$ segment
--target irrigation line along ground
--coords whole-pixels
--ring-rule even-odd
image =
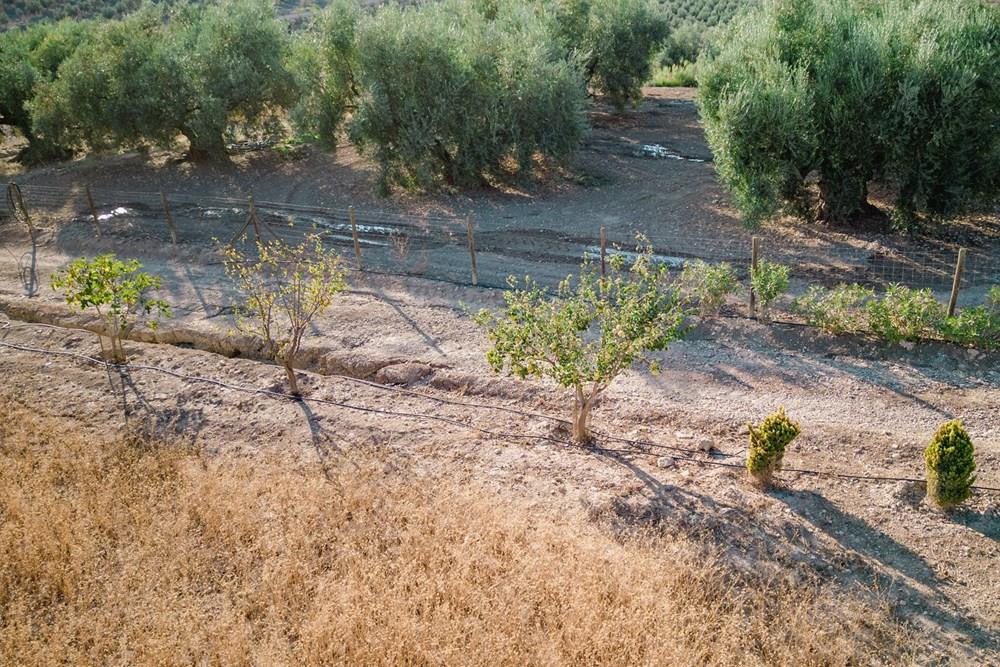
[[[98,358],[74,352],[53,350],[9,343],[0,341],[0,347],[49,356],[57,356],[80,359],[94,365],[121,370],[139,370],[160,373],[187,381],[204,383],[242,393],[254,395],[258,394],[279,400],[327,405],[360,412],[411,419],[436,421],[460,427],[512,444],[525,440],[542,440],[569,447],[579,447],[571,441],[544,435],[494,431],[451,418],[428,414],[397,411],[354,405],[328,399],[295,396],[284,392],[242,386],[207,377],[189,375],[160,367],[142,364],[114,364]],[[926,483],[920,478],[861,475],[797,468],[783,468],[784,472],[831,478],[849,479],[857,481]],[[693,463],[698,465],[742,469],[744,465],[682,456],[672,456],[676,460]],[[597,453],[620,453],[634,455],[648,455],[648,451],[612,449],[599,447],[579,448]],[[1000,487],[973,485],[973,489],[983,492],[1000,492]],[[11,328],[12,322],[0,322],[0,331]],[[635,441],[638,446],[644,443]]]

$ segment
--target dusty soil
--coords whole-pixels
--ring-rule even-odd
[[[350,290],[315,328],[302,364],[309,402],[295,402],[254,390],[281,391],[281,371],[256,359],[252,344],[229,335],[231,295],[210,244],[188,244],[176,251],[127,228],[102,239],[63,233],[55,220],[38,255],[42,281],[75,255],[108,249],[142,258],[148,270],[161,275],[177,316],[128,345],[134,367],[120,374],[78,357],[48,355],[28,348],[93,356],[99,349],[94,334],[66,327],[94,327],[93,319],[67,310],[47,287],[34,299],[23,298],[14,262],[0,264],[0,308],[11,321],[0,333],[0,370],[5,383],[53,415],[82,419],[100,431],[139,421],[194,440],[206,449],[250,456],[268,452],[338,465],[355,449],[377,450],[396,466],[485,483],[551,508],[582,506],[616,514],[622,525],[649,524],[706,535],[745,568],[783,568],[792,579],[807,571],[870,591],[927,632],[926,662],[1000,666],[1000,492],[983,491],[950,516],[926,505],[919,482],[863,480],[785,471],[776,489],[764,492],[749,485],[742,470],[745,424],[783,405],[804,429],[786,458],[786,467],[852,475],[921,478],[923,448],[939,422],[963,418],[976,443],[980,485],[1000,488],[1000,357],[945,345],[887,346],[864,338],[830,337],[808,329],[728,317],[701,322],[689,338],[661,355],[662,375],[631,371],[612,387],[595,414],[598,442],[586,450],[566,444],[566,393],[547,384],[492,377],[483,358],[487,343],[465,313],[500,303],[498,292],[351,272]],[[459,196],[371,198],[369,165],[345,150],[333,158],[315,154],[294,162],[254,155],[226,168],[199,168],[158,158],[90,159],[26,175],[30,183],[71,186],[100,178],[107,187],[142,190],[196,188],[334,206],[360,202],[386,210],[428,209],[477,215],[502,229],[542,230],[600,218],[609,225],[659,224],[697,236],[743,233],[707,163],[684,160],[636,160],[594,148],[581,161],[597,175],[589,185],[558,179],[533,189]],[[636,119],[608,118],[591,139],[658,142],[685,156],[704,155],[704,143],[687,100],[655,96]],[[27,248],[23,233],[6,229],[2,254],[19,257]],[[707,438],[715,451],[697,451]]]

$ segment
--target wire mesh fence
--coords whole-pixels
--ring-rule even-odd
[[[83,237],[96,236],[202,246],[216,240],[224,243],[259,234],[265,239],[271,234],[292,242],[317,233],[327,245],[338,249],[348,261],[367,271],[433,279],[463,285],[505,287],[509,275],[530,275],[543,285],[552,285],[573,271],[585,253],[595,257],[601,253],[600,224],[582,221],[573,233],[542,227],[527,229],[510,228],[501,223],[431,215],[400,215],[370,210],[337,209],[288,203],[177,193],[141,192],[82,187],[68,189],[26,184],[20,188],[24,204],[35,217],[50,220],[61,235]],[[793,280],[826,286],[855,282],[877,289],[895,283],[942,292],[952,288],[957,249],[896,249],[878,244],[862,247],[835,243],[814,247],[762,236],[760,259],[789,265]],[[749,232],[728,238],[687,236],[653,232],[640,242],[651,246],[657,259],[678,268],[693,259],[732,263],[745,278],[752,256]],[[972,297],[982,288],[1000,283],[1000,257],[988,251],[968,249],[960,282]],[[607,230],[607,252],[632,252],[638,243],[631,228],[621,227]],[[0,198],[0,217],[13,219],[10,203]],[[252,211],[257,215],[257,228],[247,223]]]

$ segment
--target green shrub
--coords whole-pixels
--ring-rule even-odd
[[[748,423],[749,437],[749,445],[747,463],[747,469],[752,478],[762,485],[770,485],[774,473],[780,470],[785,449],[800,433],[799,425],[787,418],[783,406],[778,411],[765,418],[758,428]]]
[[[911,341],[934,337],[942,330],[946,317],[946,307],[937,301],[930,289],[916,290],[897,284],[891,284],[881,298],[869,301],[867,305],[869,327],[872,333],[890,342]]]
[[[1000,41],[1000,11],[981,2],[915,2],[911,0],[766,0],[759,9],[733,22],[720,39],[718,51],[699,67],[699,104],[718,172],[749,224],[788,213],[833,221],[855,220],[871,210],[867,197],[869,183],[882,182],[895,187],[897,218],[911,225],[918,213],[947,216],[978,202],[988,202],[1000,194]]]
[[[770,321],[770,308],[774,301],[788,290],[789,284],[789,267],[761,259],[751,273],[751,284],[756,296],[757,305],[760,318],[764,321]]]
[[[805,318],[807,324],[820,328],[833,334],[854,333],[867,330],[867,305],[874,297],[874,291],[857,284],[841,284],[832,289],[826,289],[819,286],[813,286],[803,295],[794,300],[792,304],[793,311]]]
[[[945,318],[942,323],[940,332],[942,337],[946,340],[963,345],[967,345],[987,350],[1000,349],[1000,309],[989,305],[981,305],[961,309],[956,316]]]
[[[697,85],[697,65],[693,63],[686,63],[667,67],[660,67],[655,70],[651,76],[649,85],[661,87],[693,87]]]
[[[548,29],[530,8],[518,5],[501,5],[494,18],[487,18],[463,0],[450,0],[407,7],[387,6],[357,27],[357,107],[349,129],[352,139],[379,164],[383,190],[393,185],[426,188],[439,184],[472,185],[509,175],[513,169],[522,176],[532,173],[535,158],[541,157],[558,163],[570,157],[585,130],[585,90],[578,67],[564,58]]]
[[[975,472],[974,448],[970,437],[960,420],[953,420],[941,426],[926,449],[924,455],[926,467],[928,497],[934,502],[945,509],[953,508],[970,497],[972,493],[972,486],[975,482]]]
[[[680,277],[680,286],[687,296],[695,300],[698,304],[699,313],[703,316],[715,315],[719,312],[727,297],[737,291],[739,287],[739,282],[735,271],[731,264],[725,262],[713,265],[699,259],[686,263]]]

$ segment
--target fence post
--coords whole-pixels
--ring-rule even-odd
[[[954,316],[961,285],[961,281],[964,270],[966,257],[966,248],[959,248],[953,280],[953,283],[947,313],[949,317]]]
[[[161,202],[165,215],[166,222],[171,238],[172,244],[176,246],[178,241],[177,231],[173,220],[168,201],[163,191],[160,191]]]
[[[98,238],[102,238],[102,233],[97,211],[92,195],[89,184],[85,184],[85,192],[90,211],[97,231]]]
[[[470,216],[467,220],[467,225],[468,247],[470,254],[471,263],[472,285],[477,287],[478,283],[478,274],[476,252],[476,248],[474,236],[473,222]]]
[[[356,221],[354,206],[349,206],[348,210],[353,242],[357,263],[358,270],[363,270],[362,252],[360,245]]]
[[[759,238],[755,236],[756,237],[752,237],[751,248],[751,255],[750,276],[751,280],[750,287],[749,305],[750,309],[750,315],[753,316],[756,308],[756,295],[753,286],[752,280],[758,266],[759,252]]]
[[[254,229],[256,241],[261,244],[262,237],[259,220],[257,215],[255,203],[252,193],[248,198],[249,214],[249,218],[252,223]]]
[[[601,274],[602,278],[606,276],[606,230],[603,224],[600,228],[600,256]]]

